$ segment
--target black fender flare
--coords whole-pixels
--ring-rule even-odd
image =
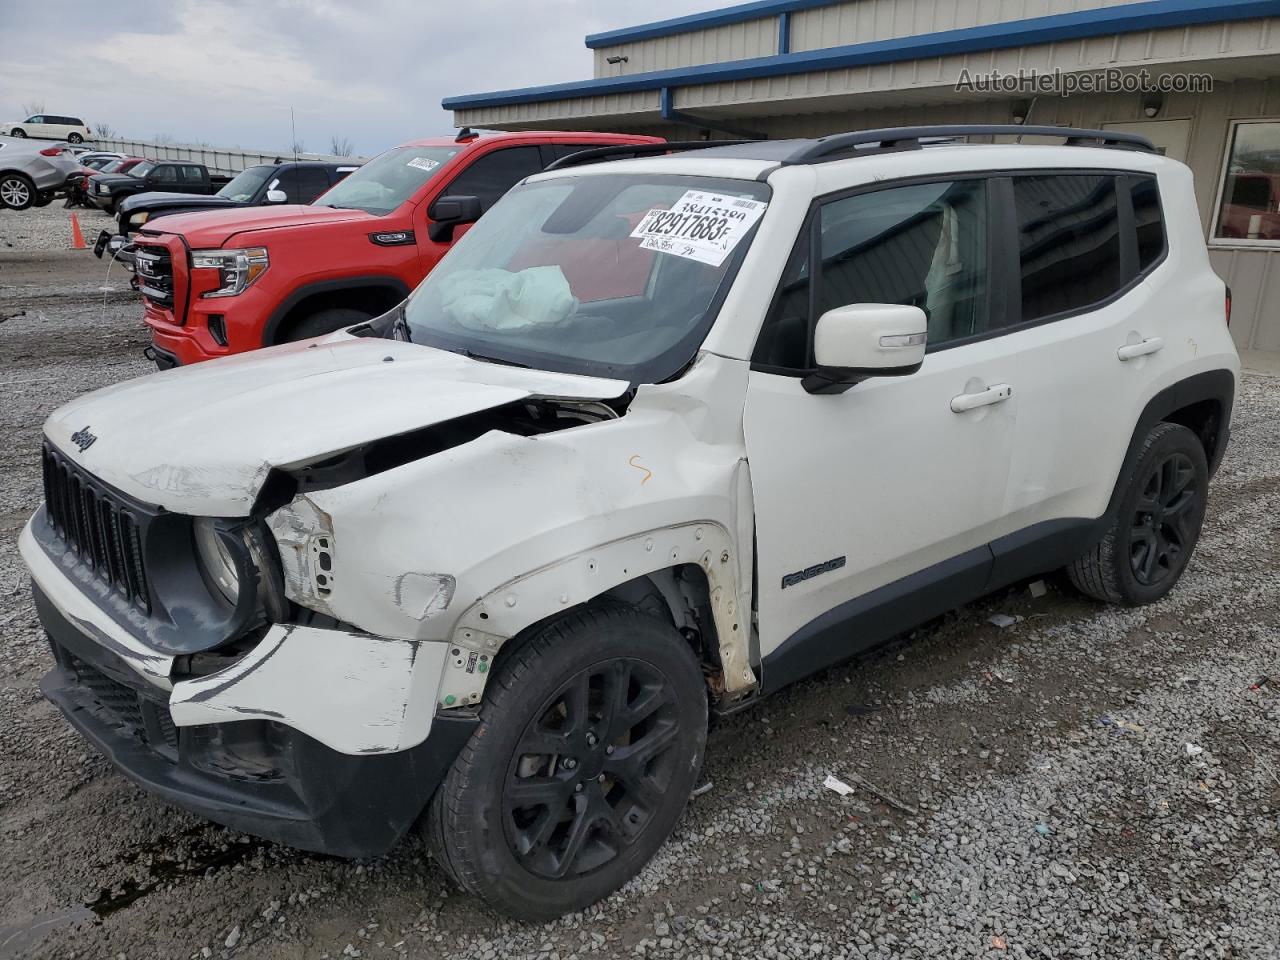
[[[1218,369],[1194,375],[1178,382],[1160,391],[1146,405],[1136,424],[1110,499],[1105,516],[1113,517],[1137,461],[1143,441],[1154,427],[1178,411],[1194,404],[1209,401],[1218,402],[1222,411],[1221,421],[1213,426],[1208,436],[1200,437],[1206,444],[1206,451],[1211,477],[1216,472],[1226,451],[1230,433],[1230,421],[1236,389],[1236,377],[1230,369]]]
[[[312,295],[373,287],[384,289],[403,299],[411,292],[409,287],[397,277],[385,274],[374,274],[315,281],[296,288],[276,306],[269,318],[263,332],[262,346],[267,346],[276,342],[276,337],[287,316],[300,302]]]

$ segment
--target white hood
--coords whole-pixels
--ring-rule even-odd
[[[45,423],[45,435],[60,450],[93,475],[138,500],[190,515],[231,517],[247,515],[270,469],[304,463],[366,443],[535,396],[574,399],[605,399],[619,396],[628,388],[625,382],[530,370],[471,360],[455,354],[405,342],[338,334],[324,340],[290,344],[139,378],[85,395],[55,411]]]

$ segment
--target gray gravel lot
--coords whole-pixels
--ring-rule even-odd
[[[1081,599],[1056,578],[1039,600],[1022,587],[953,613],[878,653],[825,673],[715,727],[708,745],[710,792],[693,801],[670,843],[629,887],[586,913],[541,926],[509,923],[450,890],[416,837],[378,862],[348,863],[261,843],[170,808],[130,785],[81,742],[35,689],[50,661],[16,550],[16,537],[39,498],[39,426],[51,409],[82,392],[148,372],[138,303],[121,291],[99,291],[95,265],[70,264],[62,284],[0,258],[0,316],[22,312],[0,324],[0,879],[0,957],[442,957],[782,957],[1255,958],[1280,953],[1280,864],[1276,812],[1280,805],[1280,665],[1277,561],[1280,557],[1280,380],[1250,375],[1243,382],[1231,451],[1215,483],[1201,547],[1180,587],[1163,603],[1137,610],[1110,609]],[[828,773],[858,785],[848,798],[821,787]],[[1026,618],[1005,630],[986,622],[997,611]]]

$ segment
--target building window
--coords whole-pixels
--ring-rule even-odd
[[[1275,245],[1280,242],[1280,120],[1264,121],[1239,121],[1232,124],[1229,135],[1223,182],[1213,236],[1213,240],[1230,244]]]

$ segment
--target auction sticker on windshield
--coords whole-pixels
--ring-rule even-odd
[[[718,268],[767,209],[767,202],[700,191],[689,190],[668,209],[653,209],[645,215],[630,236],[641,240],[640,248],[692,259]]]
[[[440,166],[439,162],[428,158],[418,157],[414,157],[407,162],[407,165],[427,172],[433,171]]]

